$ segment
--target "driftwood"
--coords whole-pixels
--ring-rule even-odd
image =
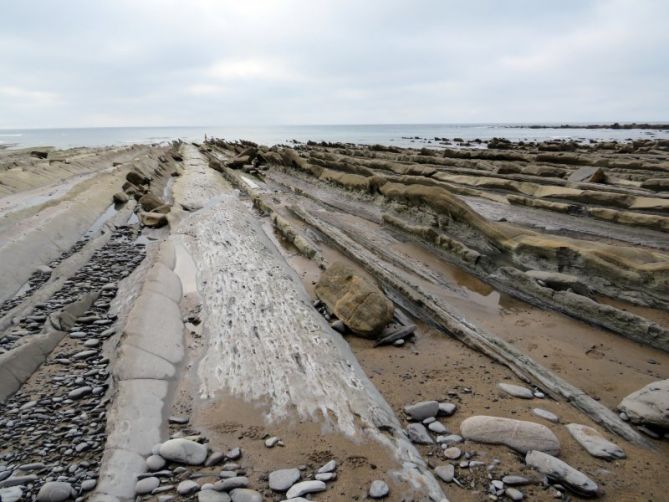
[[[420,286],[402,280],[372,252],[338,229],[312,214],[298,207],[291,207],[292,212],[306,223],[316,229],[342,252],[353,259],[382,284],[393,300],[408,310],[416,312],[436,327],[509,368],[523,380],[536,382],[553,397],[561,396],[608,430],[635,444],[650,447],[650,442],[632,427],[620,419],[617,414],[595,400],[583,391],[572,385],[513,346],[493,334],[471,324],[451,311],[445,306],[434,301],[430,295],[424,292]]]

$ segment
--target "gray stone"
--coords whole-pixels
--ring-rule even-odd
[[[301,475],[299,469],[295,468],[291,468],[289,469],[283,469],[274,471],[269,474],[269,487],[273,490],[279,492],[284,492],[286,491],[299,480]]]
[[[626,458],[625,452],[620,447],[601,436],[597,430],[588,426],[573,423],[566,425],[566,427],[575,440],[593,456],[599,458],[610,460]]]
[[[74,493],[73,489],[69,482],[51,481],[44,484],[40,489],[37,496],[37,502],[61,502],[70,499]]]
[[[88,386],[84,386],[73,390],[68,393],[68,398],[73,399],[78,399],[87,395],[91,393],[92,391],[92,387]]]
[[[512,396],[524,399],[531,399],[534,397],[533,392],[529,389],[525,387],[517,385],[500,382],[497,385],[498,388],[503,391]]]
[[[523,501],[524,497],[523,493],[516,489],[510,487],[505,490],[505,495],[515,502],[519,501]]]
[[[182,496],[188,496],[197,492],[201,489],[198,483],[192,480],[185,480],[181,481],[177,487],[177,493]]]
[[[665,429],[669,429],[669,379],[651,383],[624,398],[617,408],[622,412],[624,412],[632,423],[656,426]]]
[[[335,471],[337,464],[336,460],[333,459],[328,462],[316,471],[320,474],[323,473],[329,473]]]
[[[205,466],[208,467],[215,465],[219,463],[223,460],[225,459],[226,455],[222,452],[214,452],[209,455],[209,456],[205,462]]]
[[[439,403],[439,415],[450,416],[454,414],[457,408],[455,404],[447,402],[441,402],[443,403]]]
[[[531,450],[536,450],[552,454],[558,454],[560,450],[560,444],[558,439],[552,431],[543,425],[530,422],[498,417],[482,416],[474,416],[463,421],[460,427],[461,434],[466,439],[483,443],[494,444],[503,444],[521,453],[525,453]]]
[[[439,421],[435,421],[428,424],[428,429],[433,432],[437,434],[444,434],[448,433],[448,429],[440,422]]]
[[[309,481],[305,481],[294,484],[288,491],[286,494],[286,498],[289,499],[302,496],[310,493],[314,493],[326,490],[326,485],[324,482],[316,480]]]
[[[265,446],[268,448],[272,448],[277,445],[280,441],[280,438],[276,437],[271,437],[265,440]]]
[[[239,447],[235,447],[237,448],[230,449],[225,455],[228,459],[233,460],[239,459],[241,456],[241,450]]]
[[[202,490],[197,494],[198,502],[230,502],[231,500],[230,495],[225,492],[220,492],[212,490]]]
[[[462,454],[461,450],[459,448],[455,447],[450,447],[444,450],[444,455],[447,459],[452,460],[457,460]]]
[[[424,401],[411,405],[405,406],[404,410],[407,415],[413,420],[420,421],[424,420],[425,418],[434,417],[438,414],[439,410],[439,403],[436,401]]]
[[[553,481],[559,483],[580,495],[587,496],[596,496],[599,491],[597,484],[581,472],[562,461],[548,454],[538,451],[529,451],[526,456],[525,460],[527,465],[534,468],[546,476]]]
[[[204,463],[207,457],[207,446],[184,438],[177,438],[169,440],[162,444],[159,451],[161,456],[166,459],[172,461],[192,465],[200,465]]]
[[[374,499],[378,499],[386,497],[389,493],[389,487],[384,481],[380,480],[374,480],[371,484],[369,490],[369,497]]]
[[[438,436],[436,442],[444,445],[455,444],[463,442],[463,437],[457,434],[451,434],[446,436],[440,435]]]
[[[21,499],[23,495],[23,489],[19,486],[11,487],[0,489],[0,501],[5,502],[17,502]]]
[[[451,464],[446,464],[436,467],[434,470],[435,474],[444,482],[449,483],[453,481],[455,473],[455,467]]]
[[[160,485],[160,480],[156,477],[149,477],[140,480],[136,483],[135,490],[136,494],[139,495],[149,494]]]
[[[239,488],[231,491],[231,498],[232,502],[262,502],[263,499],[261,494],[255,490],[243,488]]]
[[[159,455],[154,455],[149,456],[146,460],[146,466],[149,471],[158,471],[162,469],[166,464],[165,459]]]
[[[432,438],[423,424],[419,423],[412,423],[407,426],[407,431],[409,438],[413,443],[420,444],[433,444],[434,442]]]
[[[559,417],[553,413],[547,410],[540,408],[533,408],[532,411],[533,414],[539,417],[554,423],[558,423],[559,421]]]
[[[337,474],[335,472],[331,472],[329,473],[323,473],[317,474],[313,477],[317,480],[318,480],[326,482],[335,480],[337,478]]]
[[[502,478],[502,482],[508,485],[512,486],[525,485],[531,483],[531,480],[525,477],[516,475],[507,475]]]
[[[244,476],[236,476],[231,478],[225,479],[216,483],[216,489],[223,491],[229,491],[238,488],[244,488],[248,487],[249,483],[249,479]]]
[[[97,480],[95,479],[86,479],[81,483],[81,487],[82,491],[89,491],[95,488],[97,484]]]

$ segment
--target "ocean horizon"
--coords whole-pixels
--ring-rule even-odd
[[[658,138],[669,139],[669,130],[629,129],[590,129],[585,126],[593,123],[573,123],[584,127],[565,129],[559,127],[562,123],[544,123],[540,129],[534,127],[538,123],[481,123],[457,124],[384,124],[233,126],[154,126],[63,128],[0,129],[0,148],[21,148],[47,146],[61,148],[115,146],[121,145],[166,143],[178,139],[185,141],[202,141],[205,136],[221,138],[228,140],[250,140],[260,144],[270,145],[312,141],[340,142],[362,144],[378,144],[403,147],[432,145],[436,147],[444,147],[434,142],[435,138],[460,138],[466,141],[478,139],[487,140],[497,136],[516,141],[540,141],[552,139],[599,140],[615,140],[620,141],[643,138]]]

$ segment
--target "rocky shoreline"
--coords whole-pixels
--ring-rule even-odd
[[[204,143],[98,149],[0,151],[0,273],[0,501],[197,500],[201,502],[320,501],[376,499],[406,501],[549,500],[599,497],[603,500],[661,500],[669,450],[669,280],[669,142],[654,139],[586,144],[568,141],[516,143],[501,139],[469,146],[455,138],[433,138],[440,148],[401,148],[313,142],[271,147],[212,138]]]

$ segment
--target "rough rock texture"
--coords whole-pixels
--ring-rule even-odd
[[[525,453],[531,450],[536,450],[554,455],[558,454],[560,450],[560,444],[558,439],[552,431],[545,426],[537,423],[505,418],[486,416],[474,416],[463,421],[460,427],[461,435],[466,439],[479,442],[493,444],[503,444],[521,453]]]
[[[317,295],[339,319],[341,319],[352,332],[365,337],[376,337],[391,320],[394,312],[393,304],[388,300],[380,289],[368,280],[362,277],[351,267],[341,262],[335,262],[322,274],[315,289]]]
[[[631,394],[624,398],[618,407],[620,411],[626,413],[632,423],[652,425],[660,427],[664,429],[669,429],[669,379],[666,380],[654,382]]]

